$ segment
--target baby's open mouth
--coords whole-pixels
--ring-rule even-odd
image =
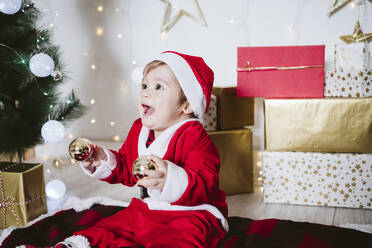
[[[144,104],[142,104],[143,112],[143,116],[148,116],[154,113],[155,109],[154,111],[154,108],[148,105]]]

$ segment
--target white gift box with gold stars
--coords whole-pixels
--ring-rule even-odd
[[[335,45],[334,54],[334,68],[326,71],[325,79],[324,96],[327,97],[372,97],[372,64],[371,49],[369,48],[367,43],[356,43],[349,45]]]
[[[297,204],[302,205],[331,206],[357,208],[372,208],[372,154],[338,153],[321,153],[299,152],[273,152],[265,151],[262,155],[263,185],[264,202],[271,203]]]

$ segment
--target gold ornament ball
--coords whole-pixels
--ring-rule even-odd
[[[60,158],[56,158],[53,160],[53,164],[54,168],[59,169],[60,169],[64,168],[66,163],[64,159]]]
[[[93,151],[93,145],[88,139],[84,138],[75,138],[71,143],[69,147],[69,154],[72,159],[79,161],[83,161],[87,159],[92,155]]]
[[[145,156],[141,156],[135,160],[132,168],[132,172],[134,176],[138,179],[140,179],[147,176],[144,172],[144,170],[155,170],[157,166],[153,160],[149,159]]]

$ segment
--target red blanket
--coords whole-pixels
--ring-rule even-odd
[[[233,217],[228,217],[230,229],[225,238],[218,247],[234,248],[233,247],[284,247],[288,248],[292,247],[301,248],[315,247],[319,248],[340,247],[372,247],[372,234],[362,232],[350,229],[304,222],[296,222],[285,220],[272,219],[258,220],[252,220],[247,218]],[[103,218],[110,216],[123,209],[123,207],[95,204],[87,210],[77,212],[72,209],[60,211],[53,215],[43,219],[27,227],[14,230],[3,242],[1,247],[15,247],[19,245],[27,244],[27,247],[50,247],[69,236],[74,232],[88,227],[94,224]]]

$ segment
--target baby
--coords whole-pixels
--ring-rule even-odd
[[[171,51],[166,51],[144,68],[141,90],[138,97],[138,109],[140,116],[133,124],[125,141],[119,151],[107,150],[95,144],[92,159],[82,163],[82,168],[89,176],[111,183],[121,183],[128,186],[140,185],[147,189],[147,197],[140,199],[134,198],[128,207],[88,228],[75,233],[56,247],[139,247],[216,247],[228,230],[227,217],[227,205],[225,201],[225,193],[219,189],[219,170],[220,162],[217,150],[201,124],[201,119],[209,104],[213,85],[214,74],[202,58]],[[132,173],[132,164],[140,156],[146,156],[156,163],[156,170],[145,170],[146,177],[138,180]]]

